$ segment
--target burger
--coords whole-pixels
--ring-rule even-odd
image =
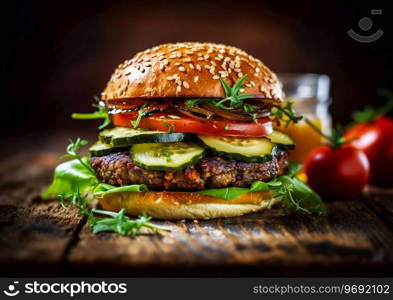
[[[288,150],[295,148],[294,140],[284,133],[273,129],[272,108],[280,106],[283,101],[282,87],[275,74],[259,60],[237,48],[220,44],[186,42],[160,45],[139,53],[117,67],[102,93],[98,104],[101,112],[105,112],[113,127],[99,131],[97,142],[89,148],[90,156],[84,161],[96,177],[82,187],[84,191],[88,185],[94,186],[93,193],[104,210],[117,211],[123,208],[129,216],[145,213],[156,219],[204,219],[237,216],[267,208],[283,199],[271,190],[281,181],[276,180],[286,174],[288,167]],[[52,185],[45,195],[53,193],[56,189]],[[66,174],[69,166],[62,169]]]

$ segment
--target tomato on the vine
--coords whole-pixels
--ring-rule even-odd
[[[324,197],[331,198],[352,198],[358,196],[367,184],[369,176],[369,163],[367,157],[363,152],[347,146],[343,146],[337,149],[327,146],[320,146],[313,151],[307,158],[305,164],[305,170],[308,180],[308,184],[319,194]]]
[[[370,163],[370,183],[378,185],[393,185],[393,119],[386,117],[379,117],[369,122],[363,122],[355,125],[348,130],[345,135],[345,139],[352,140],[350,146],[365,153]]]

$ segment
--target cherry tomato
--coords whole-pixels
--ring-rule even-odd
[[[323,197],[329,198],[352,198],[358,196],[366,185],[369,177],[369,163],[366,155],[362,152],[353,148],[345,146],[338,149],[334,149],[328,146],[319,146],[310,153],[305,162],[305,170],[308,180],[308,184],[319,194]]]
[[[379,117],[373,122],[368,122],[357,124],[348,130],[345,135],[345,139],[355,139],[349,144],[354,148],[363,151],[367,156],[370,163],[370,183],[378,185],[393,185],[393,119],[386,117]]]
[[[150,130],[170,131],[177,132],[186,132],[209,135],[231,136],[252,137],[263,137],[269,135],[272,131],[272,121],[268,118],[260,119],[256,122],[246,122],[226,120],[218,118],[213,118],[209,120],[198,119],[187,116],[177,112],[170,113],[168,112],[158,112],[160,113],[155,113],[141,119],[139,127]],[[131,122],[137,119],[137,112],[131,112],[129,113],[116,114],[111,117],[115,126],[132,127]]]

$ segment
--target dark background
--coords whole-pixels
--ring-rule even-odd
[[[377,87],[393,88],[392,48],[392,11],[384,4],[373,1],[365,4],[345,1],[202,1],[36,1],[20,0],[8,2],[8,7],[4,7],[6,30],[2,69],[5,79],[1,101],[0,122],[2,134],[18,138],[57,129],[96,128],[97,121],[76,121],[70,119],[70,113],[90,111],[93,95],[99,95],[116,66],[139,51],[161,43],[181,41],[204,41],[225,43],[239,47],[259,58],[275,72],[324,73],[331,77],[332,113],[335,120],[344,123],[349,121],[350,112],[367,104],[378,105],[384,101],[376,96]],[[371,17],[370,10],[375,8],[383,9],[383,16],[372,16],[373,26],[368,33],[381,29],[386,33],[376,42],[367,44],[357,43],[346,34],[351,27],[360,34],[365,34],[357,27],[361,17]]]

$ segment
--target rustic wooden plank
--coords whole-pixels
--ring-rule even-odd
[[[42,201],[39,196],[42,191],[50,182],[54,167],[58,162],[58,155],[51,153],[32,153],[21,153],[9,158],[0,164],[1,173],[0,184],[0,269],[1,275],[22,274],[61,274],[63,267],[64,256],[69,246],[75,238],[73,235],[81,219],[76,214],[75,210],[64,211],[57,201]]]
[[[173,232],[156,235],[142,235],[134,239],[106,233],[93,236],[88,228],[84,228],[80,236],[80,242],[71,251],[68,260],[71,269],[75,271],[87,270],[87,265],[93,266],[96,272],[122,273],[144,275],[183,273],[188,273],[191,268],[212,274],[219,272],[231,272],[240,268],[255,275],[287,269],[293,271],[309,268],[313,272],[353,265],[351,271],[363,266],[362,272],[383,273],[393,266],[393,258],[391,252],[393,233],[366,207],[360,201],[328,203],[328,215],[319,217],[297,214],[289,214],[277,209],[226,220],[216,220],[193,222],[156,222],[169,226]]]
[[[388,226],[393,230],[393,187],[386,189],[371,186],[366,189],[364,196],[365,202],[370,208],[376,212],[381,219],[385,221]]]

